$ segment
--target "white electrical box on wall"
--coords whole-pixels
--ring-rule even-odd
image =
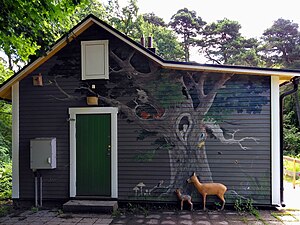
[[[30,140],[30,166],[32,170],[43,169],[55,169],[56,167],[56,138],[36,138]]]

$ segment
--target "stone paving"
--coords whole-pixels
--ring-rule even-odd
[[[200,211],[196,211],[192,212],[188,211],[176,211],[150,212],[146,215],[141,214],[129,215],[121,215],[119,218],[115,218],[111,224],[115,225],[119,225],[123,224],[128,225],[149,224],[158,225],[195,225],[199,224],[206,225],[234,225],[241,224],[258,225],[275,224],[300,225],[300,211],[271,210],[259,210],[259,216],[257,217],[246,213],[240,214],[235,211],[231,210],[225,210],[223,211],[206,211],[208,212]]]
[[[37,212],[32,211],[28,210],[22,213],[9,215],[5,217],[0,217],[0,224],[7,225],[93,225],[91,224],[100,225],[107,225],[111,224],[112,220],[112,216],[107,214],[89,214],[91,213],[77,214],[68,213],[64,214],[61,210],[41,210]]]
[[[164,210],[148,211],[132,214],[120,215],[115,218],[107,214],[94,214],[86,213],[82,214],[68,213],[64,213],[60,210],[42,210],[35,212],[28,210],[24,212],[16,214],[12,214],[5,217],[0,217],[0,224],[7,225],[78,225],[110,225],[108,224],[119,225],[123,224],[128,225],[148,224],[159,225],[191,225],[195,224],[210,225],[230,225],[243,224],[256,225],[277,224],[296,225],[300,224],[300,210],[259,210],[259,216],[257,217],[247,214],[238,214],[235,210],[213,211],[207,211],[197,210],[192,212],[188,211]]]

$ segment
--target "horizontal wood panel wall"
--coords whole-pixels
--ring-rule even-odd
[[[105,85],[107,81],[103,80],[81,81],[80,40],[109,40],[109,49],[121,49],[132,51],[131,48],[97,26],[93,25],[26,78],[20,82],[20,199],[34,199],[34,177],[30,169],[29,148],[30,139],[40,137],[57,137],[57,168],[53,170],[47,170],[41,171],[43,176],[43,198],[48,199],[67,199],[69,195],[69,136],[68,107],[88,107],[84,96],[86,95],[79,86],[95,84],[100,94],[105,95],[110,91],[110,97],[118,96],[118,100],[131,104],[136,93],[129,94],[133,88],[129,86],[113,87],[120,94],[115,94]],[[232,134],[236,132],[234,138],[239,140],[246,137],[257,138],[257,143],[252,138],[242,142],[242,146],[249,149],[243,150],[239,144],[228,144],[220,142],[208,129],[205,144],[208,161],[214,182],[221,182],[228,186],[227,196],[228,202],[233,203],[238,196],[254,199],[257,204],[270,204],[271,195],[270,164],[270,78],[264,77],[251,78],[252,87],[247,86],[250,78],[245,75],[235,75],[218,93],[213,103],[214,111],[213,117],[222,128],[219,132],[227,139],[232,138]],[[170,182],[170,155],[166,148],[158,147],[165,142],[156,135],[141,138],[142,132],[141,126],[128,118],[120,111],[118,119],[118,195],[120,200],[127,200],[176,201],[176,196],[170,193],[168,198],[150,198],[146,196],[141,197],[133,188],[139,183],[144,182],[143,195],[153,189],[159,190],[158,186],[168,186]],[[44,86],[38,87],[32,85],[32,76],[39,73],[43,75]],[[165,94],[159,98],[163,98],[165,102],[173,101],[173,93],[166,90]],[[193,195],[196,201],[200,201],[200,197],[192,187],[186,188]],[[209,90],[213,87],[213,83],[208,82],[205,88]],[[167,117],[164,121],[173,124],[172,117]],[[110,65],[112,69],[117,67],[110,58]],[[175,72],[163,70],[163,74],[171,74]],[[217,199],[208,197],[208,201],[212,203]],[[139,56],[137,61],[144,61],[145,57]],[[109,105],[100,101],[100,107]],[[123,58],[127,57],[129,53],[123,52]],[[212,74],[211,76],[221,77],[221,74]],[[112,73],[110,78],[113,82],[115,77]],[[257,93],[261,93],[262,98],[257,98]],[[152,130],[161,129],[153,125]],[[225,100],[232,104],[224,104]],[[143,63],[135,65],[142,67]],[[230,98],[235,95],[234,101]],[[243,104],[244,110],[240,109]]]

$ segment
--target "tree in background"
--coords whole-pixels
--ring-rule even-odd
[[[88,0],[85,4],[82,4],[78,7],[76,7],[70,18],[71,24],[71,28],[77,24],[81,21],[86,17],[91,14],[104,21],[107,22],[109,17],[107,8],[108,6],[103,5],[100,1],[96,0]]]
[[[223,19],[213,23],[206,25],[204,29],[199,32],[201,38],[197,40],[197,44],[200,48],[199,52],[212,63],[221,64],[242,65],[253,66],[257,66],[263,64],[257,52],[258,46],[259,44],[257,40],[253,38],[247,39],[243,37],[240,33],[241,26],[238,22],[229,20],[227,19]]]
[[[117,0],[111,0],[107,6],[105,6],[107,12],[109,16],[107,20],[108,24],[112,26],[125,34],[134,40],[140,43],[140,38],[144,35],[145,37],[152,36],[153,38],[153,45],[156,49],[156,53],[162,57],[167,60],[175,60],[182,61],[184,53],[179,41],[178,41],[175,33],[167,28],[162,18],[157,17],[154,13],[146,14],[143,15],[139,14],[139,9],[137,6],[137,0],[130,0],[127,6],[120,8]]]
[[[300,132],[298,128],[298,127],[294,125],[296,124],[295,119],[297,120],[295,113],[291,108],[288,107],[284,108],[284,116],[283,121],[284,119],[283,128],[283,132],[284,154],[289,155],[295,156],[299,156],[300,155],[300,151],[299,147],[300,143]],[[289,100],[285,100],[285,105],[295,101],[293,100],[295,99],[291,98]]]
[[[156,48],[156,54],[167,60],[179,61],[183,61],[184,59],[184,51],[182,46],[178,40],[176,35],[174,31],[171,30],[164,26],[158,25],[155,24],[161,24],[151,21],[152,22],[144,21],[143,22],[140,28],[143,35],[146,37],[152,36],[153,38],[153,47]],[[162,19],[158,17],[155,17],[157,21],[161,21]],[[138,40],[138,37],[135,39]]]
[[[184,51],[182,46],[178,40],[174,32],[165,27],[158,27],[154,30],[153,35],[154,41],[154,45],[157,49],[157,54],[159,55],[166,60],[179,61],[183,61],[184,59]]]
[[[172,16],[169,25],[175,32],[181,36],[183,40],[182,43],[184,47],[185,59],[187,63],[190,59],[190,49],[194,44],[194,38],[196,38],[198,33],[203,27],[203,26],[207,23],[200,18],[202,17],[197,17],[196,12],[194,11],[190,11],[186,8],[177,11],[177,13]]]
[[[3,100],[0,100],[0,200],[10,198],[11,196],[11,180],[12,175],[11,154],[11,149],[12,139],[11,128],[12,124],[11,105]],[[0,58],[0,84],[10,77],[14,73],[6,67],[4,60]]]
[[[143,14],[144,21],[154,25],[156,26],[167,27],[167,25],[163,19],[157,16],[152,12],[153,13],[147,13]]]
[[[38,1],[20,0],[6,0],[1,2],[0,13],[0,48],[7,55],[9,68],[17,70],[14,66],[18,65],[21,62],[27,62],[30,55],[38,54],[40,55],[47,50],[48,47],[66,31],[70,29],[70,25],[69,20],[70,16],[76,7],[87,0],[72,0],[74,1],[64,0],[57,1],[49,0]],[[39,53],[35,52],[39,49]]]
[[[264,59],[268,67],[277,67],[282,68],[295,69],[300,68],[300,38],[299,25],[291,21],[280,18],[281,19],[276,20],[273,25],[269,28],[265,30],[262,36],[263,43],[262,50]],[[284,104],[284,148],[287,154],[296,155],[300,153],[298,147],[300,143],[299,133],[300,123],[300,106],[299,99],[300,92],[298,91],[292,95],[286,97]],[[281,89],[284,92],[291,87],[286,87]]]
[[[105,6],[107,13],[108,19],[107,17],[107,22],[112,26],[126,35],[134,39],[136,37],[141,35],[140,30],[140,26],[143,20],[142,16],[138,13],[139,8],[138,8],[137,4],[137,0],[129,0],[128,5],[122,8],[120,8],[118,0],[112,0],[108,1],[108,5]]]
[[[10,162],[11,156],[11,128],[12,124],[11,111],[11,105],[6,102],[2,100],[0,100],[0,168],[6,163]],[[0,83],[2,83],[12,75],[14,73],[10,70],[8,69],[4,66],[4,62],[1,58],[0,63]]]
[[[280,19],[276,20],[273,25],[269,28],[265,30],[262,36],[263,42],[263,47],[262,49],[264,53],[264,58],[267,64],[267,66],[272,67],[295,68],[299,68],[300,60],[300,34],[298,30],[299,26],[291,21],[280,18]]]

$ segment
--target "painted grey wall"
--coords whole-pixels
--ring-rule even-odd
[[[80,41],[87,40],[108,39],[110,49],[124,59],[128,58],[128,52],[133,50],[127,45],[95,25],[93,25],[31,74],[20,82],[20,199],[34,199],[34,177],[30,169],[29,148],[30,139],[41,137],[57,137],[57,169],[42,171],[43,179],[43,194],[45,199],[69,199],[69,135],[68,108],[73,107],[87,107],[85,97],[88,93],[82,88],[95,83],[98,93],[110,99],[116,99],[125,104],[133,110],[139,95],[137,91],[138,87],[127,74],[111,74],[111,83],[119,85],[111,86],[105,80],[81,81]],[[233,202],[238,196],[253,199],[258,204],[270,204],[271,200],[270,98],[270,78],[266,77],[239,75],[234,75],[217,93],[206,119],[219,126],[219,131],[206,127],[205,149],[210,170],[212,175],[210,181],[224,183],[228,188],[227,196],[228,202]],[[175,136],[169,144],[167,138],[159,133],[147,133],[139,121],[133,121],[124,113],[120,112],[118,116],[118,170],[119,200],[177,201],[173,191],[177,184],[188,194],[192,194],[196,201],[201,200],[192,185],[184,184],[185,175],[179,183],[172,181],[170,161],[172,149],[176,149],[176,136],[171,130],[169,136]],[[162,93],[158,86],[147,89],[146,83],[152,84],[158,81],[152,79],[144,82],[147,90],[156,90],[157,101],[174,102],[174,96],[173,86],[164,86],[166,92]],[[158,77],[162,76],[187,77],[188,72],[158,69],[154,75]],[[140,72],[148,72],[145,66],[148,62],[144,56],[137,54],[131,61]],[[205,74],[208,78],[204,89],[208,92],[223,75],[219,74]],[[32,75],[43,74],[44,86],[35,88],[32,84]],[[132,190],[140,181],[145,184],[142,194],[136,193]],[[190,174],[197,165],[190,167],[184,164],[185,174]],[[118,68],[117,62],[110,57],[110,67],[114,69]],[[176,124],[171,115],[165,120],[170,124]],[[246,137],[245,141],[233,143],[230,139],[241,140]],[[101,101],[100,106],[109,106],[109,102]],[[200,178],[205,176],[201,175],[202,167],[196,171]],[[193,76],[205,76],[199,72]],[[147,91],[149,97],[156,94]],[[209,198],[208,201],[214,202],[216,198]],[[151,129],[159,131],[160,127],[155,127]],[[186,97],[182,96],[176,96],[179,100]],[[179,155],[178,160],[185,157]],[[192,158],[185,162],[193,162]],[[194,91],[190,88],[190,94]],[[223,137],[225,141],[219,141]],[[124,81],[118,83],[119,79]]]

